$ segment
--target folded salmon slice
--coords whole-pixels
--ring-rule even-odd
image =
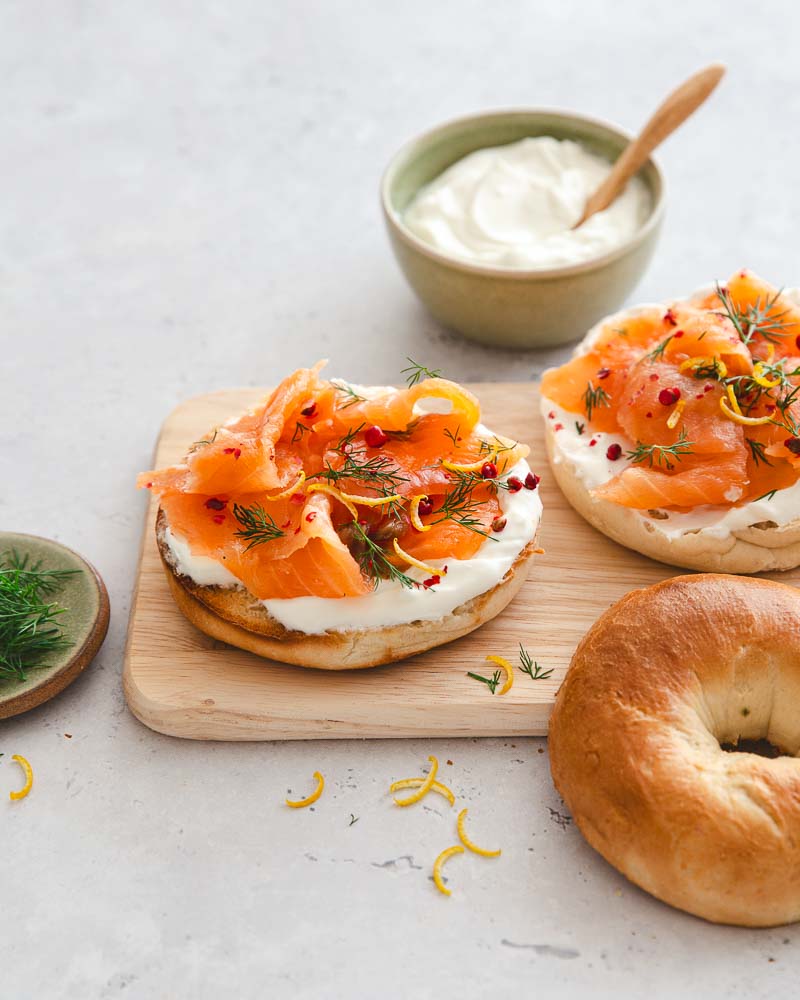
[[[308,596],[337,598],[367,594],[377,582],[363,564],[367,546],[357,538],[360,531],[375,539],[384,560],[404,569],[406,565],[392,547],[394,538],[411,555],[423,561],[471,558],[492,531],[501,508],[492,484],[485,485],[479,470],[490,461],[500,479],[529,452],[527,447],[479,429],[480,408],[473,394],[447,379],[427,378],[408,389],[368,388],[321,380],[322,363],[289,376],[260,405],[204,435],[181,464],[141,474],[138,482],[158,496],[172,533],[186,541],[193,555],[217,559],[259,600]],[[470,498],[468,522],[443,518],[445,500],[467,482]],[[427,496],[429,531],[418,532],[409,517],[409,501],[416,496]],[[359,527],[353,525],[352,503],[356,504]],[[471,469],[446,468],[445,460]]]
[[[612,480],[593,491],[595,496],[625,506],[640,509],[650,509],[666,507],[691,508],[701,505],[721,505],[734,503],[742,499],[748,484],[746,459],[743,455],[730,457],[722,456],[699,460],[691,467],[672,473],[653,467],[631,466]]]

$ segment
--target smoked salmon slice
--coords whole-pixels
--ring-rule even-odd
[[[504,490],[535,489],[538,480],[516,481],[509,474],[528,455],[528,447],[494,434],[482,426],[479,401],[463,387],[437,376],[420,378],[407,388],[365,387],[321,378],[322,363],[293,373],[251,410],[211,430],[191,446],[183,463],[141,474],[137,483],[157,495],[171,533],[188,545],[192,555],[217,560],[259,600],[308,596],[338,598],[368,594],[382,577],[405,578],[405,565],[393,545],[420,561],[471,558],[485,540],[503,528],[499,495]],[[404,585],[422,585],[406,578]]]

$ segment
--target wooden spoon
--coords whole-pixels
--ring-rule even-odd
[[[710,95],[725,74],[726,67],[718,62],[695,73],[666,97],[648,121],[635,140],[628,145],[616,161],[609,175],[596,191],[588,198],[582,215],[572,228],[577,228],[594,214],[607,208],[619,195],[628,181],[644,164],[654,149],[691,115]]]

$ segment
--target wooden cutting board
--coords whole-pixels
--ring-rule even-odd
[[[532,446],[531,467],[543,477],[540,485],[545,511],[539,540],[546,553],[535,559],[530,576],[515,599],[500,616],[462,639],[393,665],[353,671],[318,671],[275,663],[215,641],[195,629],[182,617],[170,595],[154,539],[155,500],[148,507],[136,590],[130,620],[123,679],[126,698],[133,714],[153,730],[191,739],[260,740],[362,737],[481,736],[545,735],[554,698],[578,641],[599,615],[626,592],[686,571],[670,569],[617,545],[593,529],[568,506],[550,474],[545,452],[537,391],[530,383],[486,383],[470,386],[480,399],[486,424]],[[232,389],[190,399],[169,414],[158,441],[153,467],[174,463],[211,427],[256,402],[265,390]],[[518,670],[513,688],[504,696],[492,695],[486,685],[467,677],[467,670],[491,676],[486,654],[503,655],[516,664],[520,641],[551,676],[535,682]],[[775,579],[800,583],[800,572],[774,575]]]

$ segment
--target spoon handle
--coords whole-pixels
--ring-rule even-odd
[[[573,228],[582,224],[592,215],[607,208],[616,198],[630,178],[642,167],[654,149],[693,113],[711,94],[725,73],[725,66],[716,62],[695,73],[666,97],[647,122],[635,140],[628,145],[616,161],[609,175],[600,186],[587,200],[582,217]]]

